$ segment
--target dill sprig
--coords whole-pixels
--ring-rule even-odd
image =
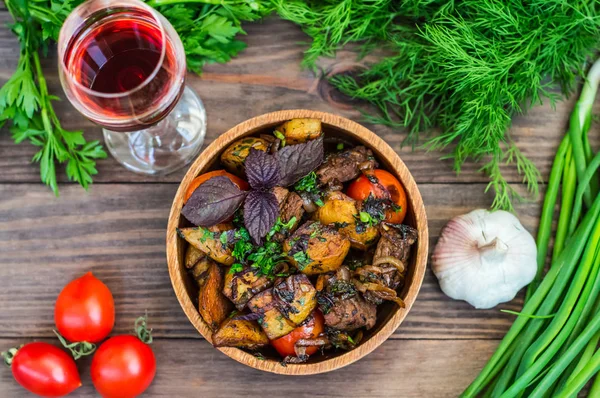
[[[512,117],[547,99],[553,104],[561,96],[556,87],[566,96],[573,91],[576,78],[582,75],[587,59],[597,50],[600,39],[600,16],[598,3],[581,0],[534,0],[526,2],[514,0],[413,1],[355,0],[313,2],[297,1],[275,1],[278,13],[284,18],[298,23],[314,41],[305,56],[305,65],[311,67],[320,55],[331,55],[338,48],[350,42],[361,42],[366,51],[378,46],[392,54],[354,75],[334,76],[330,81],[346,95],[369,102],[379,110],[376,114],[365,114],[367,122],[378,123],[407,131],[407,142],[416,145],[423,131],[431,134],[423,146],[429,150],[447,150],[457,173],[467,160],[485,163],[481,170],[491,176],[488,188],[496,192],[493,208],[513,209],[513,200],[522,198],[503,176],[501,165],[513,164],[532,195],[536,195],[541,177],[534,164],[517,149],[509,134]],[[338,13],[342,5],[349,13],[342,17]]]

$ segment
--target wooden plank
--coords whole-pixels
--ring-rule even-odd
[[[56,198],[42,186],[27,184],[0,184],[0,278],[2,285],[0,296],[0,337],[49,337],[53,326],[53,303],[63,285],[90,269],[112,289],[117,305],[117,332],[129,331],[136,317],[148,309],[157,337],[199,337],[180,308],[171,287],[165,257],[165,231],[169,209],[177,187],[173,184],[104,184],[93,186],[88,194],[75,185],[63,186],[62,197]],[[428,270],[421,292],[411,312],[395,334],[402,339],[434,338],[447,339],[495,339],[503,337],[514,317],[495,310],[475,310],[465,303],[450,300],[442,294],[432,273]],[[429,220],[430,248],[434,244],[443,225],[452,217],[479,207],[488,207],[492,197],[483,194],[484,184],[421,184],[420,189],[425,202]],[[536,228],[540,203],[519,205],[518,211],[521,221],[532,232]],[[502,307],[520,310],[519,300]]]
[[[306,397],[457,397],[476,376],[497,345],[497,341],[482,340],[468,341],[455,341],[427,340],[409,341],[389,340],[362,360],[333,372],[308,377],[282,376],[261,372],[245,366],[232,360],[211,347],[207,342],[189,339],[173,340],[156,339],[153,345],[157,360],[157,372],[154,382],[143,396],[184,397],[263,397],[267,396]],[[5,397],[30,397],[13,379],[8,368],[0,371],[0,389]],[[84,385],[73,394],[79,397],[96,397],[89,375],[89,359],[83,359],[77,362]],[[24,340],[12,339],[0,339],[0,345],[3,349],[20,344]],[[315,386],[307,390],[307,381]]]
[[[208,113],[207,143],[238,123],[259,114],[284,109],[304,108],[332,112],[360,122],[360,114],[347,99],[332,90],[324,80],[299,67],[304,46],[297,44],[307,39],[294,24],[271,17],[262,22],[246,25],[248,35],[241,38],[248,43],[248,49],[238,58],[225,65],[209,65],[202,78],[190,74],[188,82],[202,97]],[[547,175],[558,143],[564,132],[574,99],[558,105],[554,111],[548,103],[534,108],[527,116],[515,118],[512,135],[522,151],[539,167],[543,175]],[[480,165],[466,164],[458,178],[452,169],[452,161],[439,159],[442,154],[437,152],[412,151],[410,147],[401,147],[405,134],[385,127],[368,125],[399,152],[419,183],[430,182],[486,182],[488,178],[478,172]],[[5,128],[0,135],[0,182],[39,182],[39,167],[28,163],[37,149],[26,143],[15,146]],[[159,178],[137,175],[124,170],[113,158],[99,161],[96,182],[179,182],[185,171]],[[101,129],[79,115],[67,101],[54,104],[58,114],[66,129],[84,129],[89,140],[102,139]],[[7,28],[0,28],[0,82],[7,81],[18,61],[18,44]],[[345,70],[356,62],[354,53],[342,50],[335,60],[322,59],[322,66],[326,72]],[[49,59],[44,60],[44,68],[51,92],[64,98],[56,70],[57,60],[53,52]],[[506,169],[506,177],[511,182],[521,181],[514,168]],[[0,26],[8,21],[8,13],[0,13]],[[599,146],[600,137],[593,137],[593,146]],[[66,177],[61,169],[58,177],[65,183]],[[600,99],[595,109],[600,112]]]

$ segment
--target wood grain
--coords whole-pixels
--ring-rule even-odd
[[[61,170],[61,199],[56,199],[39,181],[39,168],[29,163],[36,149],[28,144],[14,145],[5,126],[0,132],[0,349],[38,338],[52,338],[54,300],[65,283],[90,269],[111,287],[117,304],[117,322],[114,333],[130,333],[135,318],[147,308],[155,334],[159,373],[147,395],[168,397],[257,396],[386,397],[456,397],[479,371],[514,319],[496,309],[475,311],[466,303],[449,300],[442,294],[432,273],[427,271],[418,299],[400,328],[382,346],[362,360],[336,372],[304,378],[279,376],[260,372],[232,361],[203,341],[182,312],[169,281],[164,243],[169,207],[185,170],[159,179],[128,173],[111,158],[98,162],[99,173],[89,194],[67,182]],[[326,82],[299,68],[306,37],[293,24],[272,17],[263,22],[246,25],[248,50],[228,64],[207,66],[203,77],[189,76],[189,82],[203,97],[209,117],[207,144],[239,122],[269,111],[300,108],[329,111],[360,122],[360,113],[354,109],[355,104],[332,90]],[[430,245],[434,244],[443,225],[453,216],[491,204],[491,196],[482,193],[488,178],[478,173],[478,165],[468,164],[457,178],[449,161],[439,161],[440,154],[402,148],[403,132],[367,125],[401,155],[418,184],[429,216]],[[511,135],[523,152],[538,166],[543,176],[547,176],[556,147],[566,128],[575,97],[551,107],[548,103],[533,108],[527,115],[514,118]],[[19,56],[17,40],[5,25],[11,21],[7,11],[0,11],[0,85],[12,75]],[[68,129],[84,129],[88,140],[101,139],[101,130],[79,115],[65,100],[55,104],[60,119]],[[341,50],[336,58],[320,61],[325,73],[334,75],[357,65],[354,52]],[[518,216],[529,231],[536,232],[540,201],[517,205]],[[55,53],[50,48],[50,57],[42,61],[51,92],[64,98],[57,76]],[[0,396],[15,397],[31,396],[18,387],[7,370],[0,372]],[[95,396],[85,360],[80,365],[85,386],[73,396]],[[521,296],[500,308],[520,310]],[[521,181],[513,168],[505,173],[511,183]],[[592,133],[592,146],[600,147],[600,136]],[[307,380],[319,388],[306,389]],[[600,111],[600,99],[596,101],[594,112]]]
[[[207,144],[238,123],[260,114],[277,110],[302,108],[336,113],[355,121],[361,121],[360,114],[348,99],[333,91],[326,81],[299,67],[305,45],[299,44],[307,39],[292,23],[269,17],[265,22],[245,25],[248,35],[241,38],[249,45],[241,56],[224,65],[209,65],[202,78],[189,75],[188,82],[203,98],[208,116]],[[548,102],[532,109],[526,117],[515,117],[512,135],[519,147],[540,169],[543,176],[547,176],[559,139],[564,133],[574,99],[558,104],[554,111]],[[418,183],[486,182],[488,178],[478,172],[480,166],[467,163],[459,176],[454,173],[451,160],[438,160],[442,154],[438,152],[412,151],[410,147],[401,147],[405,134],[382,126],[366,126],[381,137],[400,154]],[[39,182],[39,169],[29,163],[36,149],[27,143],[14,145],[5,127],[0,135],[0,182]],[[64,98],[56,70],[56,56],[51,48],[51,56],[43,62],[50,91],[64,99],[54,105],[66,129],[84,129],[87,140],[102,140],[101,129],[79,115]],[[98,163],[99,174],[95,178],[95,182],[180,182],[185,170],[160,178],[139,175],[126,171],[111,157]],[[13,72],[18,59],[18,43],[5,25],[9,20],[8,13],[0,11],[0,83],[5,82]],[[339,73],[356,64],[354,52],[341,51],[335,60],[323,59],[321,65],[327,73]],[[508,181],[517,183],[521,179],[512,167],[505,170]],[[600,137],[594,134],[593,145],[599,147]],[[67,182],[62,169],[58,174],[61,182]],[[600,100],[597,100],[595,111],[600,111]]]
[[[175,340],[156,339],[153,345],[157,360],[157,376],[144,396],[175,397],[276,397],[285,396],[290,398],[311,397],[395,397],[433,397],[437,398],[456,397],[474,378],[497,345],[497,341],[480,340],[470,341],[407,341],[389,340],[371,354],[360,361],[332,373],[303,377],[291,377],[265,373],[237,363],[211,347],[207,342],[187,339]],[[0,384],[3,396],[17,398],[31,396],[14,381],[8,369],[0,371]],[[82,378],[83,386],[74,392],[73,397],[96,397],[89,375],[89,359],[83,359],[77,362]],[[0,347],[7,348],[23,342],[15,339],[0,339]]]
[[[378,307],[377,322],[372,329],[366,332],[360,344],[350,351],[325,357],[319,356],[311,358],[307,364],[291,364],[285,367],[279,366],[279,359],[267,358],[260,360],[243,350],[235,348],[218,348],[223,352],[238,361],[254,368],[280,374],[301,375],[324,373],[340,368],[354,362],[367,355],[387,339],[395,331],[405,318],[415,301],[422,283],[428,258],[428,239],[427,218],[421,195],[412,176],[396,152],[379,137],[364,127],[348,119],[332,114],[308,110],[293,110],[268,113],[243,122],[229,130],[214,141],[201,153],[185,175],[174,198],[169,217],[167,232],[167,261],[171,280],[175,293],[182,308],[196,329],[208,340],[212,342],[212,333],[209,327],[199,314],[194,302],[195,290],[188,288],[191,283],[184,264],[185,241],[177,235],[176,229],[183,226],[184,220],[181,214],[185,194],[194,178],[210,169],[219,162],[220,154],[234,142],[241,138],[269,131],[286,121],[299,118],[312,118],[321,120],[324,135],[335,134],[352,142],[357,142],[370,148],[381,165],[394,174],[404,186],[408,203],[407,217],[403,222],[417,229],[418,239],[412,251],[402,297],[406,308],[390,305]]]
[[[117,307],[116,332],[130,332],[134,320],[147,308],[149,312],[155,332],[158,337],[199,338],[198,334],[191,325],[177,302],[168,276],[164,242],[169,211],[177,186],[173,184],[103,184],[93,186],[88,194],[75,185],[64,186],[60,199],[56,198],[41,185],[21,184],[2,184],[0,188],[0,310],[0,337],[48,337],[52,334],[54,301],[64,284],[88,270],[92,271],[110,287],[114,294]],[[427,271],[421,291],[409,315],[394,336],[405,339],[496,339],[502,337],[513,320],[512,316],[500,313],[498,309],[474,311],[468,304],[448,299],[442,294],[433,275]],[[432,248],[443,225],[452,217],[476,208],[489,206],[492,197],[482,195],[483,185],[443,184],[425,184],[419,186],[428,214],[430,241]],[[540,203],[527,203],[518,206],[519,218],[530,231],[535,232]],[[520,309],[520,302],[516,300],[501,308]]]

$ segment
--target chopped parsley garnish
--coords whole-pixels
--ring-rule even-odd
[[[338,230],[341,229],[345,228],[350,224],[346,222],[334,222],[333,225],[334,228]]]
[[[295,224],[297,220],[295,216],[293,216],[287,223],[283,223],[280,217],[278,218],[276,223],[272,228],[267,235],[267,239],[270,240],[276,233],[289,231]]]
[[[323,193],[318,184],[318,177],[314,171],[305,176],[296,183],[293,188],[297,192],[304,192],[308,194],[310,198],[317,206],[322,207],[324,204],[322,199]]]
[[[267,235],[265,243],[261,246],[256,246],[252,243],[250,235],[246,228],[241,227],[235,232],[234,237],[235,242],[232,255],[236,261],[230,269],[230,273],[241,272],[247,265],[257,270],[259,275],[265,275],[269,277],[274,277],[274,271],[276,266],[286,258],[286,253],[283,252],[283,248],[280,243],[271,240],[276,233],[288,231],[295,223],[297,218],[293,217],[287,223],[283,223],[279,218],[274,226]]]
[[[359,215],[355,215],[354,217],[356,221],[356,226],[355,228],[357,233],[363,233],[367,228],[375,226],[385,219],[385,213],[379,214],[374,216],[367,212],[361,211]]]
[[[202,232],[202,234],[199,239],[199,240],[201,243],[205,243],[208,239],[214,239],[214,233],[204,227],[198,227],[194,228]]]
[[[223,245],[227,245],[228,241],[228,238],[227,231],[223,231],[220,236],[220,241]]]
[[[240,263],[233,263],[231,267],[230,268],[229,273],[234,274],[243,271],[243,265]]]
[[[284,134],[281,132],[277,130],[274,130],[273,135],[281,141],[281,147],[285,147],[286,143],[286,139]]]
[[[305,251],[300,251],[293,254],[293,257],[297,264],[297,268],[302,271],[306,266],[312,262],[312,260]]]
[[[364,231],[366,228],[378,225],[380,223],[386,219],[386,212],[390,210],[397,212],[401,210],[400,206],[397,205],[388,198],[376,198],[371,194],[363,201],[360,213],[355,217],[356,221],[356,231],[360,233]]]
[[[264,275],[272,277],[275,266],[281,262],[286,258],[280,243],[267,241],[264,245],[256,248],[252,253],[248,255],[247,260],[251,265],[251,267],[257,269],[260,275]]]

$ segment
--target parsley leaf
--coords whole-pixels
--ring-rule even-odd
[[[47,185],[58,195],[58,186],[56,172],[56,164],[65,164],[66,174],[69,180],[77,182],[86,190],[92,182],[92,176],[97,174],[96,161],[107,156],[98,141],[87,142],[80,131],[68,131],[63,129],[51,103],[59,98],[49,93],[45,77],[42,71],[39,51],[46,53],[49,39],[55,39],[65,18],[76,4],[71,1],[36,1],[34,6],[24,1],[6,0],[5,3],[14,21],[11,29],[21,43],[20,58],[15,72],[0,90],[0,126],[10,121],[12,137],[16,143],[27,141],[41,149],[33,156],[32,161],[40,164],[41,181]]]
[[[312,171],[297,182],[293,187],[296,192],[305,192],[316,205],[320,207],[324,205],[323,199],[324,193],[320,188],[318,182],[318,178],[315,172]]]

